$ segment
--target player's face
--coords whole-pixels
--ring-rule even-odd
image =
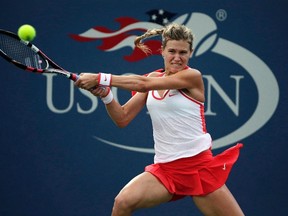
[[[164,59],[165,69],[166,73],[175,73],[184,69],[186,65],[188,65],[189,58],[191,57],[192,53],[190,50],[190,45],[187,41],[181,40],[168,40],[166,46],[162,51],[162,55]]]

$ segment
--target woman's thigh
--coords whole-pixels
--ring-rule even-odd
[[[227,185],[223,185],[222,187],[211,193],[205,196],[194,196],[193,199],[196,205],[202,213],[206,216],[243,216],[244,214],[239,206],[237,202],[229,190],[226,186]]]
[[[173,195],[169,193],[167,189],[164,186],[155,176],[148,172],[143,172],[131,180],[119,193],[116,198],[116,201],[119,200],[133,207],[133,209],[153,207],[162,203],[170,201]]]

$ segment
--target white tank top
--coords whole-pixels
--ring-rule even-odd
[[[154,145],[155,152],[154,163],[163,163],[175,160],[181,158],[190,157],[210,148],[212,142],[210,134],[206,130],[204,111],[204,104],[190,97],[180,90],[167,90],[161,98],[156,90],[151,90],[148,94],[146,105],[152,120],[153,129]]]

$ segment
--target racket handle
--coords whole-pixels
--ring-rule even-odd
[[[71,76],[69,78],[75,82],[79,79],[79,75],[77,74],[71,73]]]
[[[52,73],[62,75],[68,78],[69,79],[73,80],[75,82],[79,79],[79,75],[74,73],[69,72],[62,69],[48,68],[50,69],[39,69],[38,73],[39,72],[46,73]]]

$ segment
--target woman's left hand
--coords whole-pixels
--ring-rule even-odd
[[[93,88],[89,90],[94,96],[101,97],[106,97],[108,94],[110,90],[109,91],[109,87],[95,87],[97,88]]]

